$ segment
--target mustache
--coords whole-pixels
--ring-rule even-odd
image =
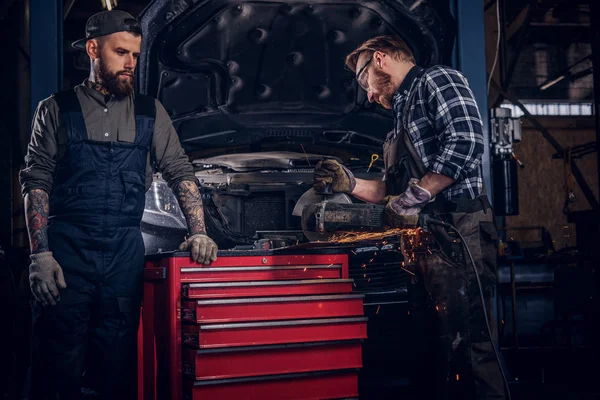
[[[132,77],[134,73],[133,71],[121,71],[116,74],[118,75],[123,75],[130,76]]]

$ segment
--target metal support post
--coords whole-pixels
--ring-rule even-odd
[[[594,0],[590,0],[590,38],[592,50],[593,79],[594,99],[594,114],[596,129],[596,144],[600,150],[600,21],[596,20],[600,17],[600,5]],[[600,155],[599,153],[597,158],[598,168],[598,173],[599,186],[600,184]]]
[[[600,149],[600,21],[597,19],[600,18],[600,5],[597,0],[589,0],[590,12],[590,39],[592,50],[593,81],[594,97],[594,113],[596,132],[596,144],[598,149]],[[597,294],[600,292],[600,275],[597,262],[600,258],[597,248],[592,257],[592,265],[595,265],[595,289],[596,294],[593,299],[592,315],[592,319],[597,321],[600,316],[600,295]],[[594,332],[592,332],[592,337],[598,337],[600,334],[600,324],[594,323]],[[596,153],[598,168],[598,179],[600,185],[600,150]],[[595,351],[597,356],[600,355],[600,344],[595,340]],[[599,237],[599,229],[596,223],[594,235]],[[598,222],[598,213],[592,217]]]
[[[31,65],[31,116],[35,111],[39,102],[53,93],[62,89],[62,82],[63,72],[62,68],[63,48],[62,42],[63,38],[63,18],[62,1],[36,0],[31,0],[30,9],[30,43]]]
[[[482,167],[484,184],[490,201],[493,201],[493,189],[491,177],[489,121],[487,94],[487,85],[484,18],[484,5],[482,1],[462,0],[452,0],[452,6],[453,13],[457,23],[457,41],[454,51],[454,67],[465,75],[473,92],[481,114],[483,125],[483,131],[485,151],[483,156]]]

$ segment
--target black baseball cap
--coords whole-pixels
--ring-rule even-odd
[[[87,36],[72,43],[72,47],[79,50],[85,50],[85,45],[88,40],[99,37],[122,31],[136,33],[142,35],[142,30],[140,22],[127,12],[120,10],[112,10],[108,11],[103,11],[93,15],[87,21],[85,30]]]

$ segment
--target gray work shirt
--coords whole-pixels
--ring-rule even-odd
[[[42,189],[51,194],[55,167],[62,156],[67,143],[66,130],[57,128],[60,120],[58,104],[52,96],[38,103],[32,125],[32,134],[25,159],[26,165],[19,175],[23,195],[33,189]],[[135,138],[134,96],[119,99],[104,95],[98,91],[89,87],[87,80],[75,87],[84,117],[88,139],[102,142],[115,141],[133,143]],[[155,99],[156,113],[152,142],[147,159],[146,178],[146,190],[151,186],[153,170],[152,164],[155,163],[170,187],[174,189],[181,181],[188,180],[197,182],[192,166],[183,150],[169,116],[160,102]]]

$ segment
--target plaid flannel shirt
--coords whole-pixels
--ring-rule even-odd
[[[394,96],[393,105],[396,134],[405,131],[403,127],[407,127],[408,134],[416,150],[428,170],[454,178],[455,182],[439,194],[447,200],[458,199],[473,199],[483,193],[483,182],[481,164],[484,146],[481,117],[473,94],[468,85],[467,79],[458,71],[445,66],[436,66],[423,70],[416,66],[410,71]],[[409,113],[404,117],[405,112]]]

